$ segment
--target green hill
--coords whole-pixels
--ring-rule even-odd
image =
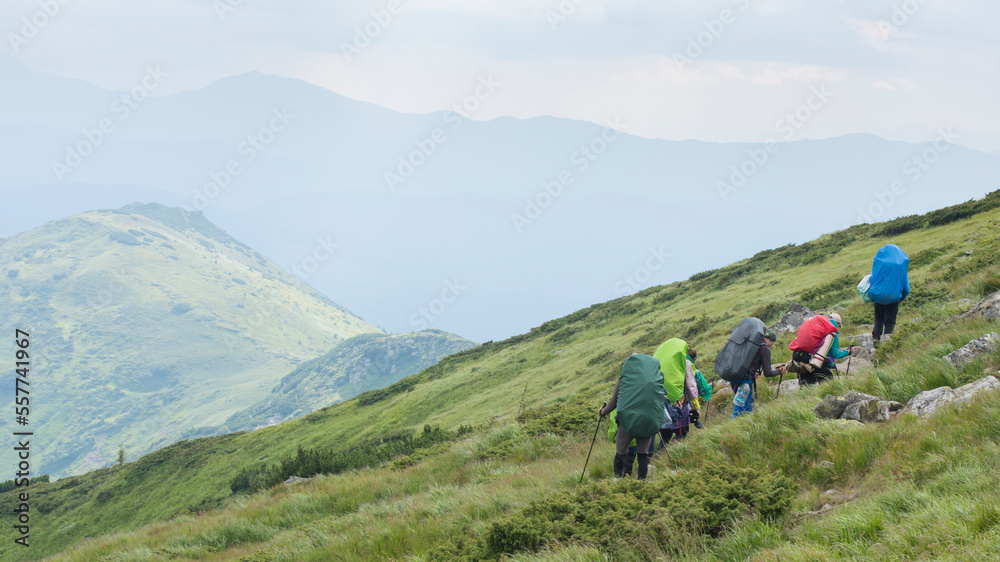
[[[0,325],[31,333],[32,367],[32,428],[35,432],[34,469],[60,477],[110,465],[121,443],[134,455],[167,445],[203,426],[220,425],[230,416],[266,396],[280,379],[300,363],[323,354],[347,338],[380,331],[332,302],[208,222],[203,215],[157,205],[133,205],[123,209],[85,213],[3,240],[0,252]]]
[[[998,326],[985,320],[952,318],[966,306],[1000,288],[1000,191],[985,198],[920,216],[851,228],[805,244],[766,251],[730,266],[582,310],[502,342],[491,342],[451,356],[411,377],[286,423],[256,431],[180,442],[120,466],[31,487],[36,522],[30,551],[0,543],[0,555],[15,559],[66,551],[57,559],[227,559],[260,560],[486,559],[509,555],[514,560],[690,559],[737,560],[910,559],[980,559],[1000,556],[1000,397],[990,396],[925,421],[909,415],[855,429],[816,418],[811,409],[825,396],[855,389],[903,402],[923,390],[965,384],[1000,368],[998,351],[955,371],[939,357]],[[735,322],[751,314],[773,322],[794,299],[811,307],[842,307],[846,335],[861,333],[873,314],[853,289],[879,247],[891,241],[910,253],[912,294],[902,305],[896,335],[879,349],[875,368],[779,398],[762,381],[754,414],[730,421],[731,401],[714,399],[702,430],[653,460],[649,483],[610,479],[612,446],[599,437],[583,485],[578,484],[595,428],[597,406],[609,396],[622,361],[632,352],[650,352],[665,339],[679,335],[701,351],[699,366],[711,380],[713,360]],[[11,492],[0,495],[0,524],[10,529],[15,500]],[[775,346],[776,361],[788,359],[788,333]],[[278,484],[290,476],[317,475],[307,482]]]
[[[229,431],[252,430],[302,416],[334,403],[349,399],[363,392],[387,386],[431,366],[446,356],[474,347],[476,343],[442,331],[427,330],[419,332],[393,335],[366,334],[349,339],[339,344],[326,355],[304,363],[283,378],[265,399],[228,419],[224,427]]]

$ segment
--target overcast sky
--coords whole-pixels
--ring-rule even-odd
[[[0,12],[1,49],[35,69],[82,79],[107,88],[130,89],[150,65],[157,64],[172,77],[158,95],[202,87],[224,77],[253,70],[306,80],[347,96],[409,113],[448,109],[474,93],[483,79],[498,84],[471,116],[476,119],[549,115],[601,122],[617,117],[634,134],[651,137],[719,141],[782,140],[779,121],[824,97],[823,110],[795,131],[796,138],[821,138],[859,132],[907,140],[933,138],[935,128],[950,126],[965,132],[962,144],[1000,152],[1000,32],[1000,3],[995,0],[724,0],[707,1],[569,0],[151,0],[5,0]]]

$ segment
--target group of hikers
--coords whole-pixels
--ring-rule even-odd
[[[699,353],[682,339],[672,338],[660,345],[652,355],[633,354],[625,361],[611,399],[599,409],[599,417],[611,416],[612,422],[608,437],[615,442],[614,475],[619,478],[631,474],[633,465],[638,458],[637,478],[643,480],[647,477],[650,458],[673,440],[685,439],[691,425],[701,429],[701,411],[707,411],[714,387],[695,366]],[[789,347],[793,357],[786,364],[771,365],[771,348],[777,340],[777,334],[758,318],[744,318],[734,329],[715,359],[714,368],[719,378],[730,384],[734,394],[733,419],[752,412],[758,377],[780,377],[787,373],[795,373],[801,385],[817,384],[835,377],[837,360],[850,356],[853,346],[840,348],[839,332],[844,322],[838,313],[814,315],[803,322]],[[873,262],[872,272],[857,286],[863,300],[875,303],[874,346],[894,330],[899,303],[909,295],[908,269],[909,259],[900,247],[890,244],[879,250]],[[656,436],[661,438],[656,447]]]

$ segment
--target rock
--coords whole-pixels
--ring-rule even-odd
[[[860,422],[886,421],[903,408],[902,404],[881,399],[877,397],[857,392],[851,392],[841,396],[828,396],[813,410],[819,417],[827,419],[839,419]]]
[[[853,420],[863,422],[888,421],[897,413],[903,409],[904,405],[898,402],[893,401],[877,400],[864,400],[850,404],[845,410],[843,415],[843,419]]]
[[[969,384],[963,386],[955,390],[955,401],[964,404],[970,404],[973,397],[983,392],[1000,390],[1000,381],[993,376],[989,376]]]
[[[877,421],[879,414],[879,408],[878,406],[879,400],[873,399],[851,403],[845,409],[842,415],[843,419],[854,420],[864,422]]]
[[[990,320],[1000,320],[1000,290],[985,298],[966,312],[960,315],[960,317],[968,318],[978,316]]]
[[[791,380],[783,381],[780,385],[780,394],[784,394],[790,392],[795,392],[800,390],[800,384],[797,378]]]
[[[855,392],[851,392],[846,395],[840,396],[828,396],[813,410],[819,417],[827,419],[838,419],[842,418],[847,407],[853,403],[865,400],[877,400],[879,398]]]
[[[820,467],[827,470],[832,470],[835,466],[833,462],[827,461],[821,461],[820,463]]]
[[[943,357],[946,360],[957,369],[961,369],[966,364],[982,354],[995,351],[1000,340],[1000,336],[995,332],[993,332],[975,340],[955,351]]]
[[[954,390],[947,387],[942,387],[921,393],[915,396],[907,403],[905,410],[913,413],[919,417],[929,416],[941,408],[951,403],[970,404],[973,397],[983,392],[1000,390],[1000,382],[994,376],[989,376]]]
[[[873,366],[873,362],[868,353],[862,353],[859,355],[849,358],[850,372],[855,373],[867,369],[871,369]],[[846,360],[838,364],[838,369],[842,375],[847,375],[848,361]]]
[[[919,417],[925,417],[934,413],[937,409],[954,401],[955,397],[954,390],[948,387],[940,387],[932,390],[921,392],[912,398],[906,405],[905,410],[913,413]]]
[[[788,310],[777,323],[769,328],[779,335],[784,332],[793,331],[797,331],[804,321],[815,314],[812,311],[797,302],[792,302]]]
[[[284,480],[284,485],[293,485],[311,480],[311,478],[302,478],[295,476],[290,476],[285,482]]]
[[[873,337],[871,332],[867,332],[849,338],[849,344],[854,345],[856,351],[862,349],[869,348],[873,348]]]

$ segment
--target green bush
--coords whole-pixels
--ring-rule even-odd
[[[431,554],[436,559],[496,559],[521,551],[537,551],[544,545],[555,542],[597,545],[610,555],[627,551],[642,559],[669,558],[694,555],[689,546],[703,544],[721,536],[736,522],[746,517],[769,521],[781,518],[788,513],[798,489],[788,477],[754,467],[737,468],[708,462],[697,470],[671,474],[659,480],[642,483],[629,479],[594,482],[532,502],[521,511],[494,522],[477,542],[462,540],[443,546]]]

